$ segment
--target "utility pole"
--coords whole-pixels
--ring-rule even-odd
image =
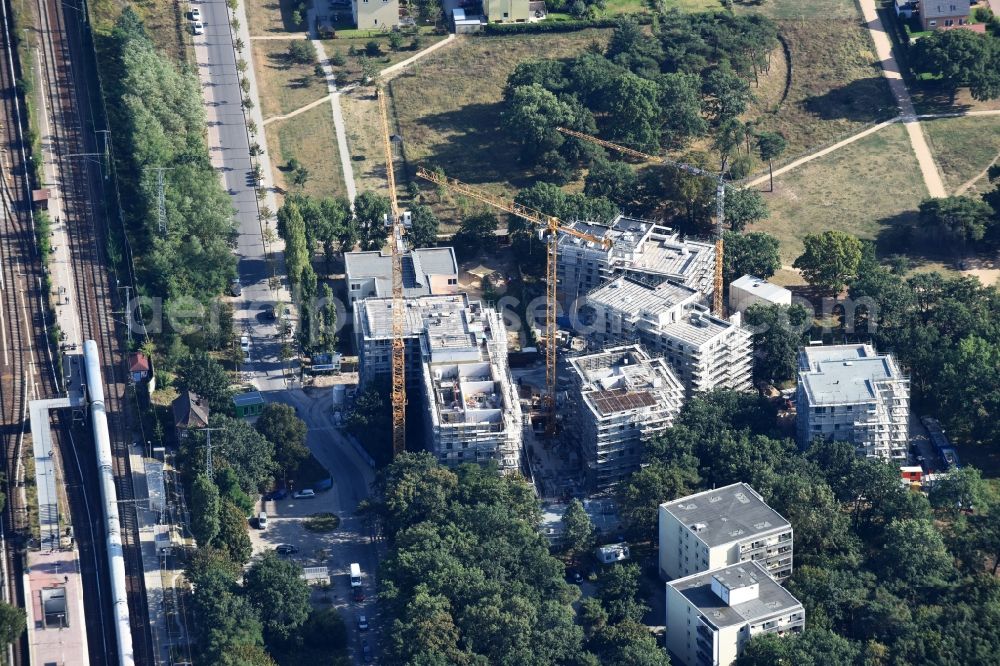
[[[167,229],[167,220],[165,202],[165,184],[164,175],[165,171],[172,169],[163,167],[146,167],[146,170],[151,170],[156,172],[157,199],[157,216],[158,230],[161,235],[166,235]]]
[[[132,350],[132,332],[128,314],[130,310],[130,295],[131,285],[126,285],[122,286],[120,284],[117,289],[126,291],[124,306],[122,313],[124,317],[124,322],[127,334],[128,349]]]

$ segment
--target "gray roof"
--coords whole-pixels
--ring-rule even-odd
[[[232,401],[235,406],[245,406],[259,404],[263,404],[264,400],[260,392],[254,391],[250,392],[242,393],[234,395]]]
[[[453,249],[449,246],[440,248],[419,248],[406,253],[402,260],[404,295],[410,297],[431,294],[428,276],[439,275],[457,275],[458,268]],[[392,255],[376,251],[368,252],[349,252],[345,254],[345,272],[348,280],[367,279],[374,279],[376,283],[376,292],[378,296],[387,296],[391,294],[392,282]]]
[[[970,4],[965,0],[920,0],[920,10],[922,18],[929,19],[944,17],[969,16],[970,11]]]
[[[789,592],[780,585],[756,562],[751,561],[731,565],[724,568],[696,574],[667,583],[690,601],[703,615],[706,620],[718,628],[760,621],[773,616],[782,615],[796,609],[802,609],[801,603]],[[759,585],[757,598],[730,606],[711,590],[712,578],[718,578],[726,587],[733,589],[755,583]]]
[[[774,302],[784,299],[790,298],[791,293],[788,289],[751,275],[746,275],[731,282],[731,286],[752,293],[761,298]]]
[[[791,527],[790,523],[765,503],[759,495],[746,483],[736,483],[729,486],[692,495],[660,505],[691,531],[694,536],[711,548],[717,546],[747,539],[753,536],[786,530]]]
[[[191,391],[184,391],[173,401],[172,405],[175,427],[180,428],[195,428],[206,427],[208,424],[210,411],[207,402]]]
[[[624,313],[637,314],[646,312],[655,314],[675,308],[680,304],[695,301],[699,295],[695,289],[660,278],[654,278],[652,283],[637,276],[621,276],[594,289],[586,297],[587,303],[601,305]]]
[[[876,397],[876,382],[903,378],[891,355],[878,355],[870,345],[837,345],[833,346],[806,347],[799,355],[799,381],[808,396],[810,406],[866,403]]]

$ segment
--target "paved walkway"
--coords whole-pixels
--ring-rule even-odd
[[[341,165],[348,200],[353,204],[356,197],[356,187],[347,139],[344,119],[340,102],[341,91],[337,88],[335,80],[336,79],[332,64],[326,53],[322,41],[317,38],[318,34],[313,34],[312,42],[315,46],[319,62],[324,72],[329,92],[328,98],[330,102]],[[309,23],[314,26],[317,24],[314,18],[316,9],[311,9]]]
[[[944,184],[921,127],[897,62],[892,50],[892,43],[877,14],[875,0],[859,0],[865,22],[873,40],[883,71],[902,114],[902,118],[918,161],[925,184],[931,197],[939,198],[948,196]]]

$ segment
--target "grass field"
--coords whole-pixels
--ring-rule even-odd
[[[141,18],[148,34],[158,49],[177,63],[193,64],[193,44],[187,16],[182,14],[185,3],[156,0],[137,0],[130,2],[123,0],[89,0],[90,13],[96,32],[105,34],[110,32],[125,6],[131,6]]]
[[[334,72],[345,72],[349,82],[359,81],[361,77],[361,56],[350,56],[351,48],[358,54],[363,52],[368,42],[373,41],[379,43],[382,53],[371,58],[380,70],[411,57],[419,52],[410,48],[413,38],[409,35],[405,36],[403,48],[398,51],[392,51],[389,45],[388,37],[380,33],[370,37],[338,38],[330,40],[323,40],[324,49],[328,57],[333,59],[337,53],[344,58],[345,62],[344,66],[333,66]],[[435,35],[427,31],[423,31],[420,36],[420,50],[424,49],[444,39],[446,35]],[[420,67],[420,60],[415,66]]]
[[[277,115],[283,115],[312,102],[328,94],[325,80],[316,76],[313,64],[300,64],[293,61],[288,55],[288,47],[294,40],[256,40],[252,41],[253,62],[257,76],[262,114],[265,119]]]
[[[246,3],[245,8],[251,35],[264,35],[283,32],[304,32],[305,26],[299,26],[292,23],[291,18],[291,3],[287,0],[240,0]]]
[[[858,16],[853,0],[751,0],[742,2],[738,1],[734,3],[734,11],[738,13],[756,13],[778,19],[796,19],[801,18],[821,20],[851,18]],[[676,8],[685,12],[720,11],[724,8],[722,0],[665,0],[666,9]]]
[[[792,79],[788,97],[778,109],[786,74],[785,58],[780,51],[772,55],[772,70],[755,93],[759,96],[747,118],[757,120],[761,130],[780,131],[789,142],[783,160],[788,160],[856,132],[873,123],[893,116],[896,112],[890,93],[879,69],[868,35],[854,20],[824,21],[820,30],[814,22],[781,21],[780,30],[788,44],[792,59]]]
[[[322,104],[289,120],[279,120],[266,126],[267,140],[274,166],[277,171],[274,175],[275,185],[287,190],[283,169],[291,158],[296,158],[310,171],[310,177],[303,190],[307,194],[317,196],[347,195],[334,130],[331,107],[326,104]]]
[[[981,174],[1000,153],[1000,116],[967,117],[924,120],[922,125],[935,158],[943,174],[946,187],[951,194],[961,186]],[[985,191],[988,184],[986,178],[981,178],[969,192]]]
[[[589,30],[575,33],[513,36],[468,39],[430,55],[413,70],[392,80],[390,90],[410,166],[418,164],[441,165],[449,175],[497,192],[531,185],[531,175],[518,165],[516,148],[501,134],[500,121],[502,91],[508,75],[519,62],[545,57],[558,58],[576,55],[593,44],[604,46],[610,31]]]
[[[773,234],[780,240],[783,263],[790,265],[801,252],[803,236],[831,229],[841,230],[865,239],[876,239],[891,226],[907,221],[927,192],[904,127],[893,123],[880,131],[775,179],[775,193],[765,193],[772,217],[754,228]]]

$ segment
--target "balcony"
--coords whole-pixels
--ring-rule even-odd
[[[707,641],[711,644],[714,644],[714,632],[710,629],[704,625],[699,623],[697,626],[697,631],[699,639],[703,639]]]
[[[698,663],[707,666],[714,666],[714,659],[703,651],[700,648],[697,652]]]

